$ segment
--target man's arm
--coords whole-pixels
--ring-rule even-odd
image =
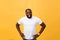
[[[34,35],[34,39],[35,38],[39,37],[44,30],[46,26],[44,22],[43,22],[40,24],[42,27],[38,34]]]
[[[16,22],[16,27],[18,31],[22,38],[24,38],[24,35],[21,31],[19,26],[21,25],[17,23]]]
[[[44,30],[46,26],[44,22],[41,23],[43,24],[40,24],[42,27],[39,33],[41,34]]]

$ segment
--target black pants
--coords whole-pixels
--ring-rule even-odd
[[[22,39],[25,40],[37,40],[35,39]]]

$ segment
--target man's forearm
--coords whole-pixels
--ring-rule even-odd
[[[40,24],[42,27],[40,31],[39,30],[40,35],[44,30],[46,26],[43,22],[42,24]]]
[[[18,23],[17,22],[16,27],[17,29],[22,38],[24,38],[24,35],[21,31]]]
[[[44,30],[46,26],[42,21],[42,24],[40,24],[42,27],[38,34],[34,35],[34,39],[35,38],[39,37]]]
[[[38,32],[41,34],[44,30],[46,28],[40,28],[42,29]]]
[[[16,27],[17,29],[20,34],[21,34],[21,31],[19,26],[20,26],[17,22]]]

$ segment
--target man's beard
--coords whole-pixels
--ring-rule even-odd
[[[25,15],[27,16],[27,18],[31,19],[29,18],[32,18],[32,14],[28,16],[29,15]]]

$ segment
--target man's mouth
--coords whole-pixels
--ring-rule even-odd
[[[30,15],[29,16],[30,18]]]

